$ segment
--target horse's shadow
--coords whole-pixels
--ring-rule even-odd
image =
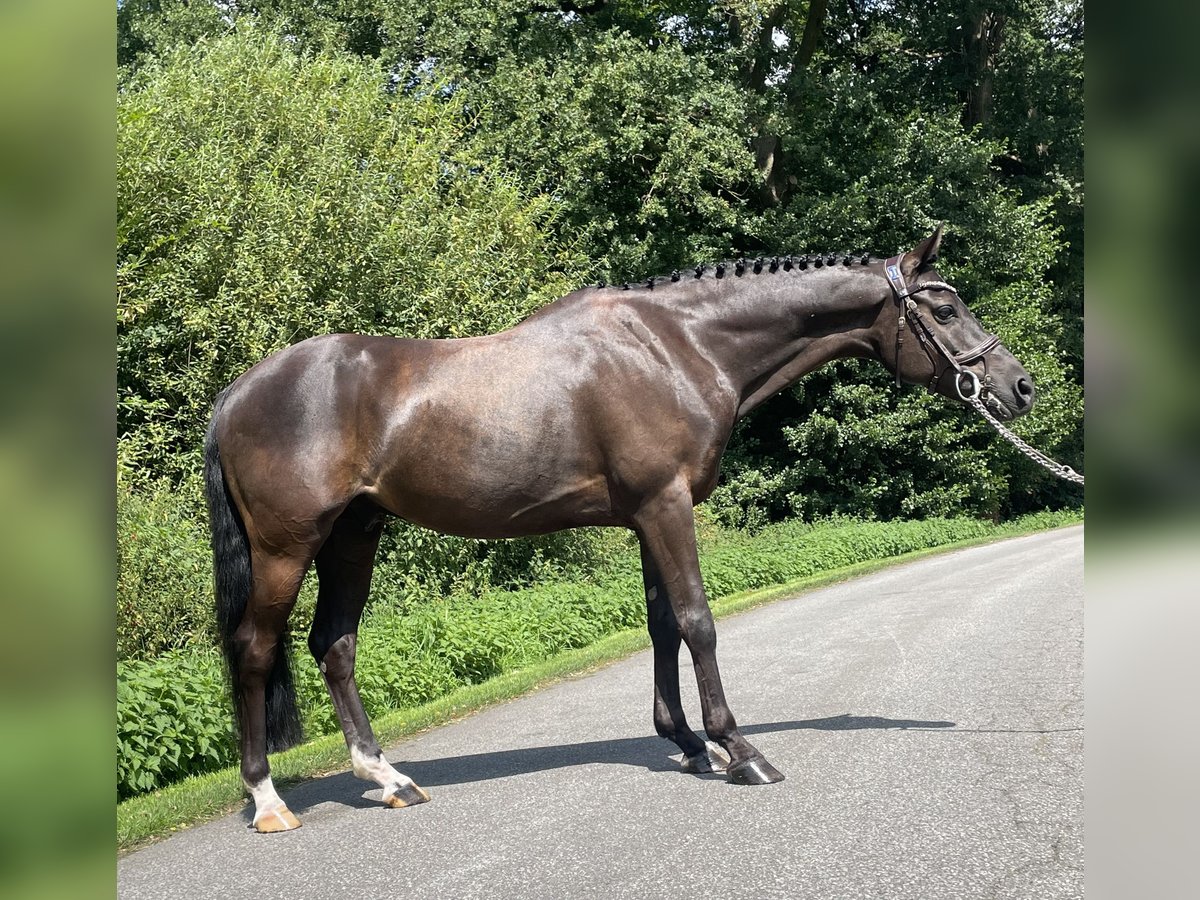
[[[678,750],[656,735],[497,751],[427,760],[405,760],[395,751],[388,757],[398,769],[425,788],[469,783],[588,764],[611,764],[628,765],[656,772],[680,772],[679,763],[670,756]],[[378,788],[363,790],[366,784],[348,771],[293,786],[287,792],[287,805],[297,814],[324,802],[335,802],[355,808],[378,807]],[[747,735],[806,729],[834,731],[874,729],[929,730],[954,728],[955,723],[947,721],[926,721],[843,714],[825,718],[750,725],[740,728]],[[253,808],[247,808],[242,815],[249,822]],[[700,777],[725,779],[720,773]]]

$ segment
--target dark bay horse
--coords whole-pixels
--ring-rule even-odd
[[[716,486],[720,460],[736,421],[796,380],[835,358],[876,358],[900,378],[958,400],[979,395],[1000,418],[1010,419],[1031,409],[1034,388],[1024,368],[980,325],[934,269],[941,228],[914,250],[886,262],[860,257],[789,258],[721,264],[630,286],[584,288],[551,303],[514,328],[493,336],[451,340],[415,340],[342,334],[313,338],[271,356],[242,375],[217,400],[206,442],[206,483],[212,523],[218,614],[239,723],[242,778],[256,805],[254,828],[265,833],[299,826],[272,786],[266,753],[298,740],[299,728],[283,636],[303,578],[314,561],[320,588],[308,645],[323,674],[347,742],[355,774],[381,785],[385,804],[400,808],[428,800],[428,794],[385,761],[353,680],[357,630],[386,513],[446,533],[482,539],[531,535],[580,526],[623,526],[639,537],[655,673],[653,716],[656,731],[682,749],[687,772],[713,771],[705,743],[689,726],[681,708],[678,665],[681,640],[690,650],[700,692],[704,731],[728,753],[727,778],[736,783],[764,785],[784,778],[742,735],[725,699],[715,653],[715,633],[698,566],[693,510]]]

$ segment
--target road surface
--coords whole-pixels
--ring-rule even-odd
[[[919,560],[718,622],[718,652],[730,704],[748,737],[787,778],[782,784],[748,787],[679,772],[675,747],[656,737],[650,720],[652,664],[648,651],[387,748],[388,759],[432,793],[432,802],[403,811],[378,805],[379,790],[343,772],[283,792],[305,827],[279,836],[248,831],[249,812],[208,823],[119,860],[118,885],[121,898],[501,898],[653,898],[710,895],[723,898],[1082,898],[1082,712],[1083,528],[1075,527]],[[694,680],[684,665],[684,693],[690,721],[700,725]]]

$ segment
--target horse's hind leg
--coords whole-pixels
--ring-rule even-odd
[[[705,742],[694,733],[687,723],[680,696],[679,671],[679,653],[681,637],[674,611],[671,607],[665,584],[644,540],[641,540],[641,556],[644,585],[647,599],[648,629],[653,643],[654,665],[654,694],[653,717],[656,730],[659,735],[675,743],[684,753],[683,770],[692,773],[706,773],[714,770]]]
[[[239,714],[242,778],[255,803],[254,829],[263,833],[293,830],[301,824],[285,805],[273,786],[267,759],[268,743],[268,691],[281,689],[277,683],[282,677],[286,682],[286,696],[275,700],[287,705],[286,716],[294,720],[294,696],[291,692],[290,675],[277,668],[278,656],[287,653],[284,644],[286,625],[310,559],[251,551],[253,585],[246,609],[232,639],[231,669],[236,665],[235,696]],[[271,733],[272,740],[284,746],[290,745],[299,735]],[[288,666],[285,656],[281,666]]]
[[[376,739],[362,704],[354,676],[358,625],[369,591],[375,556],[382,529],[382,517],[376,508],[355,503],[338,520],[316,559],[319,587],[318,601],[308,643],[326,683],[347,743],[355,776],[378,783],[383,789],[383,802],[392,807],[405,807],[429,801],[428,794],[387,762]]]

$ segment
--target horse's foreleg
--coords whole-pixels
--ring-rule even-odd
[[[706,773],[714,770],[705,742],[694,733],[687,723],[680,696],[679,673],[679,652],[681,637],[675,614],[668,599],[666,587],[644,540],[641,540],[641,559],[647,606],[648,629],[653,643],[654,665],[654,693],[653,718],[656,730],[659,735],[675,743],[684,753],[683,770],[694,773]]]
[[[430,800],[426,792],[388,763],[381,750],[362,704],[354,676],[358,627],[369,590],[375,555],[381,532],[380,522],[348,512],[337,522],[316,560],[319,583],[318,601],[308,645],[324,678],[345,737],[355,775],[383,787],[383,802],[393,808],[416,805]]]
[[[635,524],[642,544],[658,571],[660,584],[664,587],[682,639],[692,655],[700,696],[705,729],[708,735],[725,749],[731,759],[726,771],[731,781],[749,784],[762,784],[780,781],[784,778],[740,732],[725,697],[716,658],[716,637],[715,626],[704,590],[699,566],[691,498],[686,485],[677,482],[657,497],[646,501],[639,512]],[[656,677],[658,672],[656,643]]]

